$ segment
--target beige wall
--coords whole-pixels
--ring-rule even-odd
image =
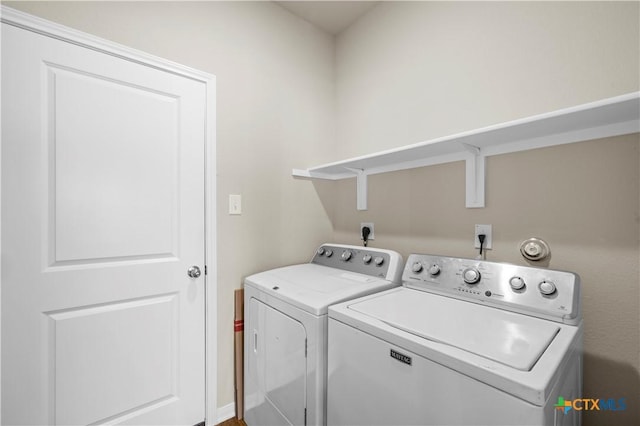
[[[338,131],[339,145],[333,157],[339,159],[418,142],[638,90],[639,62],[638,57],[639,19],[638,2],[383,2],[337,37],[336,49],[336,80]]]
[[[217,103],[218,277],[218,407],[233,403],[233,290],[240,287],[244,277],[255,272],[284,264],[308,261],[315,247],[331,237],[331,223],[311,182],[292,179],[291,168],[327,160],[327,144],[334,142],[334,113],[333,38],[270,2],[116,2],[106,3],[84,2],[30,2],[5,4],[62,24],[214,74],[217,82]],[[228,216],[227,194],[242,194],[242,216]]]
[[[390,2],[381,4],[337,38],[336,57],[338,144],[335,159],[373,152],[639,90],[640,36],[638,3],[464,3]],[[518,253],[519,242],[535,235],[549,242],[552,253],[549,267],[579,272],[583,281],[585,370],[584,395],[595,398],[627,398],[629,409],[619,413],[589,412],[584,415],[584,425],[640,424],[640,337],[639,244],[640,139],[638,134],[492,157],[487,160],[486,209],[465,209],[465,163],[459,162],[369,177],[369,211],[359,212],[355,210],[355,181],[339,181],[334,192],[322,197],[325,204],[333,207],[334,240],[357,244],[360,221],[374,222],[376,238],[372,245],[397,249],[405,256],[413,252],[473,257],[473,224],[493,224],[493,248],[486,257],[490,260],[527,264]]]
[[[246,275],[263,269],[306,260],[311,249],[325,239],[358,244],[359,221],[375,221],[376,246],[392,248],[404,253],[428,252],[472,257],[473,223],[493,223],[494,245],[488,259],[523,263],[517,252],[518,241],[534,235],[547,239],[552,251],[551,267],[579,272],[584,284],[585,346],[585,395],[593,397],[626,397],[635,404],[639,399],[639,253],[640,143],[637,135],[492,157],[487,162],[487,209],[464,209],[464,165],[454,163],[370,177],[369,211],[356,212],[354,182],[325,183],[291,179],[290,170],[411,143],[563,107],[638,90],[638,3],[454,3],[384,2],[335,40],[269,2],[121,3],[38,3],[8,4],[42,17],[217,75],[219,355],[218,406],[232,402],[232,292]],[[612,418],[602,413],[587,413],[584,424],[639,423],[637,406]],[[244,215],[227,216],[227,194],[242,193]]]

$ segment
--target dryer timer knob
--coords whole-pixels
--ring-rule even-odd
[[[342,253],[341,257],[343,261],[347,261],[351,259],[352,255],[352,252],[348,250],[346,250]]]
[[[374,262],[377,266],[381,266],[384,262],[384,258],[380,256],[378,256],[374,258]]]

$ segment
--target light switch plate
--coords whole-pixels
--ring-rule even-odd
[[[242,213],[242,204],[241,195],[235,194],[230,194],[229,197],[229,214],[232,215],[241,215]]]

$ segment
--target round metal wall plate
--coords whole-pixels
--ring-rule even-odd
[[[521,243],[520,247],[520,251],[523,256],[527,259],[533,261],[540,261],[548,257],[550,253],[549,247],[547,243],[541,239],[537,238],[529,238]]]

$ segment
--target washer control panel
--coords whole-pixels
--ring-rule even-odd
[[[570,272],[478,260],[419,254],[411,254],[407,260],[402,279],[405,286],[412,288],[470,301],[569,324],[577,324],[581,319],[580,276]]]
[[[403,260],[400,254],[394,251],[389,250],[337,244],[324,244],[317,249],[311,263],[317,264],[343,270],[367,275],[382,278],[396,282],[400,281],[403,268]]]

